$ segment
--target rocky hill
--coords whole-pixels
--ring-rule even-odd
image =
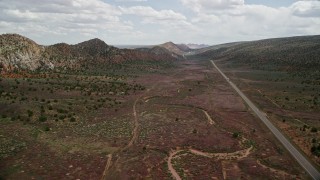
[[[4,34],[0,36],[0,68],[1,72],[10,72],[16,70],[31,70],[63,68],[66,69],[78,69],[99,67],[122,62],[143,60],[156,61],[168,60],[173,61],[177,59],[177,58],[171,56],[149,52],[145,51],[146,52],[126,49],[122,50],[108,45],[100,39],[94,39],[74,45],[70,45],[65,43],[61,43],[49,46],[42,46],[27,38],[17,34]]]
[[[182,56],[184,54],[189,51],[191,51],[191,49],[185,45],[179,45],[175,44],[172,42],[168,42],[160,45],[158,46],[162,47],[175,54],[178,55]]]
[[[41,46],[37,44],[33,41],[29,39],[19,35],[13,34],[6,34],[0,36],[0,68],[5,71],[11,71],[15,69],[25,69],[34,70],[42,66],[46,66],[49,68],[53,68],[53,64],[51,64],[48,60],[43,58],[43,54],[45,53],[45,47]]]

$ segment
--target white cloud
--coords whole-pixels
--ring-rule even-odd
[[[123,14],[130,14],[139,16],[143,17],[152,21],[173,21],[177,20],[178,21],[182,20],[186,20],[186,18],[184,15],[177,13],[172,10],[163,10],[157,11],[151,7],[145,6],[135,6],[127,8],[123,7],[120,7],[120,10],[121,8]]]
[[[192,10],[195,14],[191,20],[201,31],[197,37],[198,39],[202,39],[202,42],[209,43],[207,40],[218,42],[249,40],[267,38],[311,34],[319,34],[320,24],[320,16],[319,1],[299,1],[294,3],[288,7],[279,7],[277,8],[264,5],[245,4],[244,1],[229,1],[207,0],[180,0],[184,5],[186,7]],[[220,9],[216,9],[215,7],[220,7]],[[207,4],[211,1],[211,5]]]
[[[320,17],[320,1],[299,1],[297,2],[296,2],[289,7],[292,11],[293,14],[297,16],[314,17]]]
[[[181,0],[182,4],[196,12],[209,12],[222,10],[235,7],[238,6],[244,5],[244,0]]]
[[[149,0],[115,0],[118,2],[146,2]]]
[[[24,35],[44,44],[50,44],[63,41],[75,43],[86,40],[90,37],[100,37],[108,43],[117,44],[146,44],[161,43],[165,41],[205,43],[209,44],[222,42],[257,39],[284,36],[319,34],[320,24],[320,1],[296,1],[286,7],[271,7],[261,4],[246,4],[244,0],[171,0],[172,4],[168,4],[145,0],[116,0],[110,1],[122,6],[113,5],[106,0],[19,0],[15,1],[9,0],[0,0],[0,33],[18,33]],[[144,6],[136,6],[136,4],[145,1]]]
[[[151,24],[154,26],[160,26],[158,30],[156,31],[160,32],[164,33],[164,32],[173,34],[173,30],[181,32],[181,30],[188,31],[188,30],[192,30],[194,31],[198,29],[188,21],[186,17],[182,14],[175,12],[172,10],[160,10],[158,11],[148,6],[134,6],[132,7],[120,7],[120,10],[121,8],[123,14],[138,16],[138,17],[143,18],[141,22],[147,26],[147,24]]]
[[[82,40],[82,34],[94,36],[98,36],[100,32],[106,33],[111,32],[125,33],[127,31],[132,31],[132,26],[127,22],[121,20],[122,11],[119,8],[111,5],[100,0],[44,0],[40,1],[36,0],[22,0],[20,1],[0,0],[0,23],[6,25],[6,27],[0,30],[3,33],[19,33],[31,37],[37,37],[43,34],[43,39],[50,34],[55,36],[60,35],[59,39],[65,39],[65,36],[72,36],[76,40],[79,36]]]

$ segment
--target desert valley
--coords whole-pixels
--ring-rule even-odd
[[[231,43],[209,46],[202,46],[194,49],[195,45],[174,44],[170,42],[159,45],[126,49],[120,49],[110,45],[99,39],[94,39],[73,45],[63,43],[47,46],[40,45],[28,38],[17,34],[1,34],[0,39],[0,179],[314,179],[319,178],[320,156],[320,36],[303,36]],[[272,133],[247,102],[239,95],[230,83],[236,85],[300,153],[309,162],[313,170],[301,164],[287,147],[281,143],[276,135]],[[221,75],[220,70],[228,77]]]

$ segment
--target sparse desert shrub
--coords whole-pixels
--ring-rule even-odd
[[[241,133],[239,132],[234,132],[232,136],[233,138],[237,138],[240,137]]]
[[[311,133],[312,132],[316,133],[318,130],[316,127],[312,127],[311,129]]]
[[[47,117],[43,115],[39,116],[39,119],[37,119],[41,122],[45,122],[47,119]]]
[[[42,114],[43,113],[45,112],[44,106],[41,105],[40,109],[42,110],[40,110]]]
[[[197,132],[197,130],[195,129],[193,129],[193,133],[196,134]]]
[[[313,154],[316,156],[320,157],[320,145],[316,146],[317,145],[313,145],[310,150],[312,153]]]
[[[67,113],[67,110],[61,109],[57,109],[57,112],[60,113]]]
[[[70,122],[75,122],[77,120],[73,117],[71,117],[70,120]]]
[[[27,110],[28,117],[32,117],[33,115],[33,111],[29,110]]]
[[[66,116],[64,115],[60,115],[59,118],[60,120],[64,120]]]

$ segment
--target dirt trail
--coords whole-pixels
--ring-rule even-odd
[[[202,109],[203,112],[206,116],[208,120],[210,125],[214,125],[215,123],[212,119],[210,115],[209,115],[207,111],[203,110]]]
[[[227,173],[226,168],[225,161],[222,161],[221,163],[222,169],[223,179],[226,180],[227,178]]]
[[[139,124],[138,123],[138,119],[136,107],[137,103],[140,99],[143,96],[139,96],[141,97],[138,97],[135,101],[133,105],[133,109],[134,123],[134,128],[132,132],[132,137],[128,144],[121,150],[124,150],[132,146],[134,142],[137,138],[138,134],[138,128]],[[148,89],[147,93],[149,91]]]
[[[140,99],[147,93],[152,89],[154,88],[157,83],[154,85],[144,93],[138,97],[135,101],[133,105],[133,109],[134,123],[134,128],[132,132],[132,137],[128,144],[124,147],[119,150],[122,151],[123,151],[127,149],[133,145],[133,144],[136,140],[138,136],[138,129],[139,125],[137,112],[136,107],[137,104]],[[108,156],[108,160],[104,171],[101,179],[104,180],[107,174],[107,172],[111,165],[112,161],[112,154],[109,154]]]
[[[154,83],[151,88],[147,89],[147,91],[145,92],[137,98],[134,102],[132,109],[133,109],[134,123],[134,128],[132,132],[132,137],[128,144],[123,148],[118,151],[123,151],[131,147],[134,143],[138,137],[138,127],[139,129],[138,114],[136,108],[137,104],[141,99],[143,97],[158,85],[162,82],[159,82],[161,81]],[[105,179],[107,172],[110,167],[112,162],[111,163],[112,158],[112,154],[109,154],[108,156],[108,160],[107,164],[105,168],[105,170],[101,179]],[[177,72],[172,75],[174,76],[179,73]]]
[[[202,156],[210,158],[214,158],[222,160],[231,160],[238,159],[236,160],[242,159],[248,156],[253,148],[252,146],[246,149],[230,153],[212,153],[202,152],[198,150],[192,149],[190,149],[190,152],[196,155]]]
[[[204,152],[194,149],[188,149],[188,151],[195,155],[202,156],[209,158],[214,158],[220,160],[239,160],[244,158],[248,156],[252,150],[253,148],[253,146],[249,147],[250,148],[245,149],[230,153],[210,153]],[[167,162],[169,171],[175,179],[180,180],[181,178],[173,167],[172,162],[171,162],[175,155],[184,150],[179,150],[175,151],[172,151],[169,155],[168,161]],[[224,177],[226,177],[226,174],[224,174]],[[226,173],[225,171],[224,173]]]
[[[127,149],[133,145],[133,144],[136,140],[138,136],[138,130],[139,124],[138,119],[139,119],[138,117],[136,108],[137,104],[142,97],[144,96],[158,84],[159,84],[159,82],[155,84],[149,89],[148,88],[146,92],[145,92],[136,99],[133,105],[133,106],[132,110],[133,108],[134,124],[134,128],[132,132],[132,137],[128,144],[122,149],[122,151]]]
[[[270,171],[275,174],[279,174],[278,175],[282,177],[280,178],[286,179],[284,178],[289,177],[293,179],[296,179],[296,176],[288,173],[284,171],[275,169],[267,166],[263,164],[258,160],[257,159],[257,163],[264,168],[269,170]]]
[[[169,171],[170,171],[173,177],[177,180],[181,180],[180,176],[178,174],[174,168],[171,161],[172,161],[172,160],[176,154],[182,151],[183,150],[178,150],[170,152],[169,157],[167,162]]]
[[[106,157],[108,157],[107,163],[105,167],[105,169],[102,176],[101,180],[104,180],[108,170],[109,170],[110,167],[112,162],[112,154],[110,154]]]

